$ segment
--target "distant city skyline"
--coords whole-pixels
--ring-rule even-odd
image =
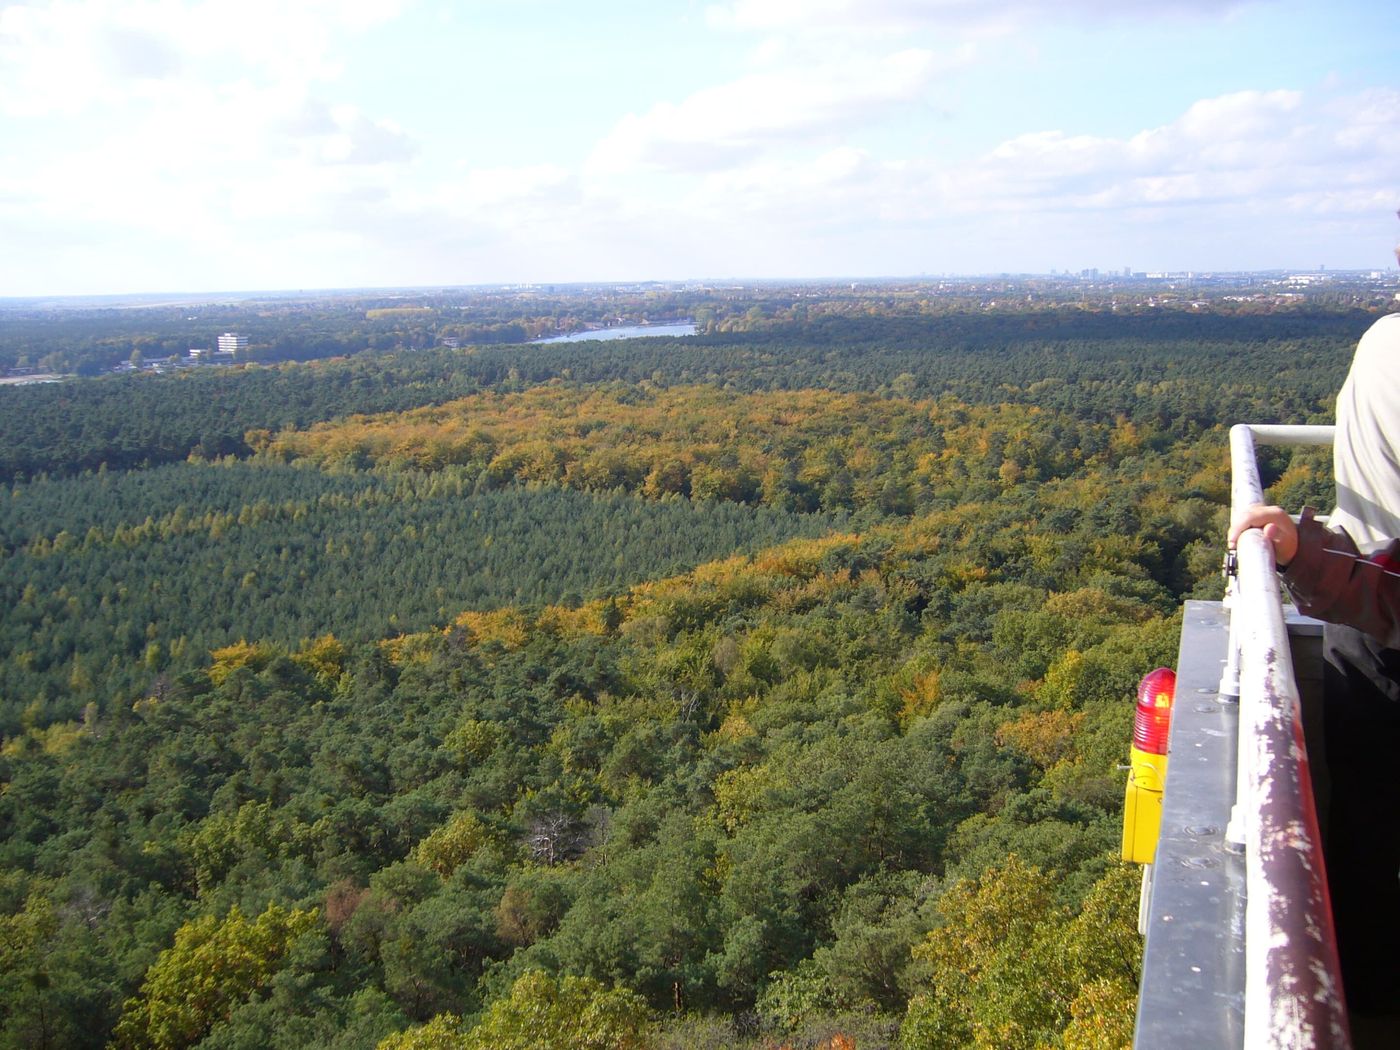
[[[1307,3],[1294,0],[1065,0],[1050,10],[1029,0],[622,0],[584,5],[542,0],[31,0],[0,7],[0,297],[368,287],[1035,273],[1388,269],[1400,234],[1400,88],[1387,5],[1374,0]]]

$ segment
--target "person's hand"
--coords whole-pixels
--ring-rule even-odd
[[[1234,549],[1240,536],[1248,529],[1260,528],[1273,547],[1276,566],[1283,567],[1290,563],[1297,553],[1298,543],[1297,527],[1288,514],[1281,507],[1256,504],[1237,512],[1232,518],[1228,536],[1228,547]]]

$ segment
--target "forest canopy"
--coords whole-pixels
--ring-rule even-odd
[[[1182,599],[1216,596],[1228,482],[1224,427],[1241,419],[1326,422],[1359,326],[1358,311],[1148,314],[1039,308],[1010,315],[895,305],[866,317],[764,301],[758,317],[682,341],[442,348],[325,362],[110,378],[3,391],[0,515],[0,1046],[239,1047],[805,1047],[1122,1046],[1130,1038],[1137,974],[1136,871],[1116,861],[1133,690],[1143,672],[1174,661]],[[1262,465],[1280,503],[1327,502],[1327,457],[1283,450]],[[426,315],[390,301],[364,305],[365,326],[426,324]]]

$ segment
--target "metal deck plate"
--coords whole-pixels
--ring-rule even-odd
[[[1229,852],[1223,838],[1234,799],[1238,703],[1220,701],[1217,691],[1228,647],[1229,619],[1219,602],[1186,602],[1177,666],[1177,692],[1173,707],[1162,822],[1146,928],[1146,944],[1134,1044],[1136,1050],[1198,1050],[1240,1046],[1243,1038],[1245,865],[1243,855]]]

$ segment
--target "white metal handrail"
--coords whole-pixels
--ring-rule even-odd
[[[1237,804],[1227,837],[1244,847],[1246,871],[1244,1044],[1245,1048],[1350,1048],[1350,1042],[1317,820],[1302,729],[1301,710],[1271,545],[1257,528],[1239,538],[1227,600],[1231,615],[1229,658],[1220,691],[1240,696]],[[1255,452],[1256,443],[1278,445],[1331,444],[1334,427],[1241,426],[1231,429],[1233,511],[1264,501]]]

